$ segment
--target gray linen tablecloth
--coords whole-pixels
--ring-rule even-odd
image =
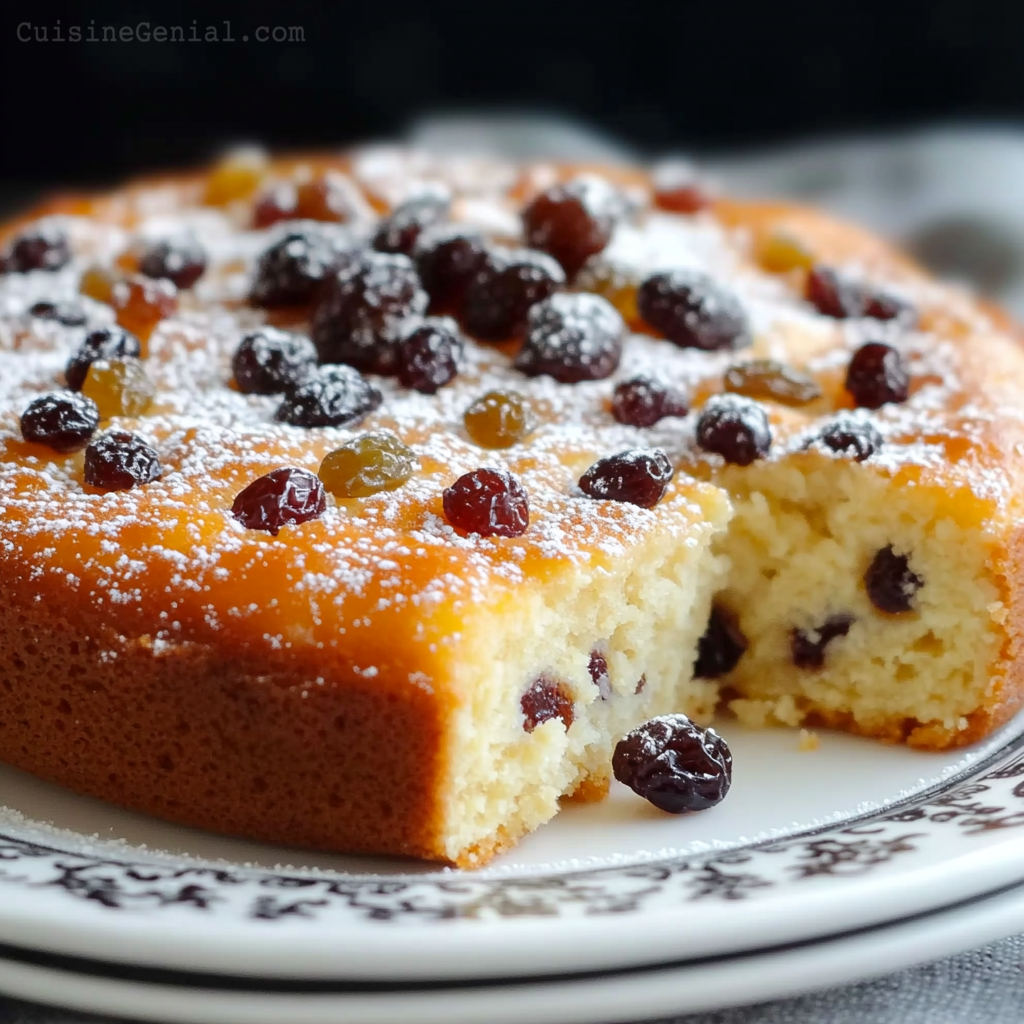
[[[941,273],[974,284],[1024,318],[1024,133],[1003,128],[939,128],[886,139],[829,142],[711,162],[713,173],[729,191],[754,195],[788,196],[808,201],[868,224],[897,239]],[[979,1024],[1021,1024],[1024,1020],[1024,934],[968,953],[874,980],[786,1000],[678,1018],[672,1024]],[[631,155],[621,145],[574,125],[550,118],[433,119],[415,127],[410,135],[415,143],[478,151],[485,148],[519,157],[618,158]],[[0,1024],[115,1024],[109,1020],[0,999]],[[642,1006],[638,1006],[635,1021],[647,1019]]]

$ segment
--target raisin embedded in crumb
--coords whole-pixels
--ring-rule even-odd
[[[651,173],[654,205],[660,209],[675,213],[690,214],[696,213],[710,206],[714,200],[714,193],[711,187],[694,166],[686,161],[673,160],[664,162],[654,167]]]
[[[588,668],[591,679],[599,691],[600,700],[609,700],[613,694],[607,662],[603,653],[595,648],[590,652]]]
[[[98,407],[101,418],[105,420],[115,416],[137,417],[146,412],[152,404],[156,391],[155,385],[146,373],[142,363],[137,359],[119,360],[97,360],[90,365],[81,389],[82,394],[93,400]]]
[[[811,670],[821,669],[824,665],[826,649],[832,640],[847,635],[855,620],[853,615],[841,613],[830,616],[821,626],[814,630],[792,629],[790,636],[790,644],[793,663],[799,668]]]
[[[372,247],[379,252],[411,255],[422,232],[446,219],[449,213],[450,201],[447,197],[436,195],[424,195],[406,200],[381,221],[373,238]]]
[[[852,357],[848,367],[845,386],[859,408],[877,409],[888,403],[902,403],[908,397],[910,378],[899,352],[890,346],[880,342],[869,342],[858,349]]]
[[[253,482],[236,496],[230,513],[247,529],[266,531],[275,537],[283,526],[302,524],[318,518],[325,512],[327,505],[324,488],[317,476],[302,468],[288,467],[275,470]]]
[[[120,327],[104,327],[89,333],[68,363],[65,372],[68,387],[74,391],[80,390],[87,374],[90,365],[97,360],[137,358],[141,355],[141,343],[136,336]]]
[[[773,401],[788,406],[799,407],[814,401],[822,396],[822,390],[813,377],[773,360],[760,359],[729,366],[724,375],[724,387],[727,392],[739,394],[755,399]]]
[[[877,452],[883,445],[883,438],[877,429],[867,421],[848,416],[840,416],[821,429],[816,441],[837,454],[847,456],[858,462],[862,462]]]
[[[878,610],[892,614],[906,613],[913,610],[916,594],[924,584],[924,580],[909,568],[909,556],[895,553],[893,546],[889,545],[876,553],[865,575],[864,580],[869,599]]]
[[[553,186],[535,197],[522,212],[525,242],[532,248],[546,252],[558,260],[568,277],[572,278],[589,258],[607,247],[616,220],[624,207],[623,197],[608,182],[596,177],[586,177]]]
[[[118,324],[135,335],[144,342],[148,339],[160,321],[173,315],[177,309],[177,289],[169,279],[156,280],[140,277],[114,285],[113,306],[116,311]]]
[[[516,392],[505,390],[495,390],[485,394],[470,405],[464,413],[464,424],[468,435],[475,444],[490,449],[501,449],[511,447],[523,439],[531,428],[532,418],[530,408],[525,398]]]
[[[735,394],[722,394],[709,397],[696,424],[696,443],[703,451],[720,455],[728,463],[740,466],[746,466],[768,454],[771,443],[771,434],[767,416],[763,408],[753,400]]]
[[[415,459],[414,452],[390,431],[374,431],[361,436],[326,455],[318,471],[318,475],[326,490],[339,499],[349,499],[367,497],[380,492],[394,490],[406,483],[414,473]]]
[[[271,327],[263,327],[244,337],[233,357],[233,376],[241,393],[264,395],[282,393],[302,383],[315,373],[317,365],[317,353],[314,345],[307,337]]]
[[[461,226],[440,225],[423,231],[417,240],[413,256],[423,287],[430,297],[431,309],[456,315],[460,312],[469,284],[487,260],[487,250],[482,236]]]
[[[2,260],[3,273],[27,273],[31,271],[58,271],[71,261],[71,253],[67,237],[63,230],[49,224],[39,224],[14,238]]]
[[[612,415],[618,422],[635,427],[649,427],[670,416],[683,417],[689,412],[689,403],[685,395],[678,389],[665,385],[646,377],[637,377],[616,384],[612,399]]]
[[[617,744],[613,757],[613,771],[616,779],[663,811],[675,814],[704,810],[720,803],[728,793],[731,784],[732,758],[728,745],[712,728],[702,729],[681,713],[652,719],[633,730]]]
[[[512,537],[523,535],[529,524],[529,510],[527,493],[518,478],[509,472],[500,469],[482,468],[460,476],[443,494],[443,509],[448,522],[458,530],[487,537],[493,536]]]
[[[309,222],[301,226],[296,226],[263,252],[258,260],[249,300],[257,306],[270,308],[305,305],[315,301],[332,272],[353,255],[358,246],[357,240],[342,229]]]
[[[155,279],[170,279],[178,289],[187,289],[192,287],[205,271],[207,266],[207,256],[205,250],[196,238],[189,236],[184,236],[179,238],[164,240],[151,245],[141,256],[139,262],[139,272],[144,276]]]
[[[397,354],[397,377],[402,386],[426,394],[433,394],[456,377],[463,348],[463,340],[456,323],[448,318],[429,318],[401,338]]]
[[[698,643],[697,656],[692,672],[696,678],[715,679],[725,675],[734,669],[749,646],[747,639],[739,628],[736,617],[722,605],[715,604],[712,608],[707,628]]]
[[[575,713],[573,697],[562,683],[546,675],[541,675],[531,685],[523,695],[520,702],[523,716],[523,729],[530,734],[541,724],[552,719],[560,719],[567,730],[573,724]]]
[[[428,297],[421,287],[418,275],[410,259],[404,255],[367,252],[349,262],[332,275],[313,319],[312,336],[322,363],[345,363],[365,372],[391,374],[397,370],[398,346],[406,318],[423,314],[428,306]]]
[[[649,325],[680,347],[691,347],[709,351],[746,347],[752,342],[746,315],[738,300],[706,275],[689,269],[653,274],[642,283],[637,293],[637,306],[640,317]]]
[[[88,317],[84,309],[76,303],[70,302],[51,302],[43,301],[36,303],[28,309],[29,315],[37,319],[54,321],[66,326],[82,326],[87,323]]]
[[[807,278],[806,293],[808,300],[824,315],[839,319],[856,318],[870,318],[885,321],[901,318],[905,320],[913,317],[913,311],[908,304],[892,296],[875,291],[864,285],[846,279],[829,268],[819,266],[812,269]]]
[[[359,372],[349,365],[322,366],[317,373],[287,394],[276,415],[279,421],[295,426],[310,428],[349,425],[355,424],[380,406],[382,399],[381,392],[370,384]]]
[[[516,250],[509,252],[492,253],[470,283],[466,294],[463,313],[465,327],[474,336],[484,341],[497,342],[520,337],[525,333],[530,307],[548,298],[565,283],[565,276],[560,265],[549,255],[533,250]]]
[[[529,310],[526,340],[514,363],[515,368],[529,376],[549,375],[559,382],[569,384],[606,378],[614,372],[620,361],[625,328],[622,318],[613,306],[600,296],[588,294],[557,294],[536,304]]]
[[[32,401],[21,417],[21,429],[25,440],[41,444],[61,453],[69,453],[85,447],[97,428],[101,417],[94,400],[73,392],[46,394]]]
[[[579,487],[588,497],[598,500],[611,500],[630,503],[648,509],[656,506],[663,496],[673,475],[673,467],[666,454],[659,449],[636,448],[600,460],[590,467],[579,480]]]
[[[137,435],[127,431],[115,430],[107,433],[90,443],[85,452],[84,479],[86,484],[107,491],[127,490],[159,479],[162,474],[162,467],[157,452]]]

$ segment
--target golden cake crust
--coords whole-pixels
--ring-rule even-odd
[[[468,371],[458,396],[396,413],[387,403],[362,426],[393,428],[417,448],[421,473],[400,502],[383,498],[271,540],[238,529],[227,512],[242,484],[285,463],[312,469],[349,431],[299,435],[281,427],[235,429],[236,408],[205,397],[192,411],[173,396],[204,391],[212,363],[188,369],[214,336],[269,319],[243,302],[244,259],[228,251],[216,290],[198,293],[150,339],[148,362],[159,389],[156,409],[133,426],[159,440],[165,478],[145,488],[106,497],[80,484],[81,454],[56,457],[21,439],[16,420],[27,395],[52,388],[60,338],[12,313],[0,343],[9,368],[39,357],[25,386],[0,392],[0,565],[6,597],[0,610],[0,747],[7,762],[95,797],[214,831],[313,848],[390,853],[475,865],[513,844],[519,835],[502,830],[453,857],[444,844],[444,788],[453,755],[445,722],[464,701],[452,637],[468,605],[511,599],[523,579],[542,583],[567,565],[654,527],[631,506],[603,502],[584,508],[567,494],[588,464],[641,436],[607,421],[607,396],[594,390],[582,412],[550,382],[531,385],[542,430],[536,443],[507,457],[508,467],[538,483],[534,532],[511,542],[464,543],[427,523],[443,522],[440,490],[457,474],[487,461],[452,424],[469,393],[501,379],[502,349],[491,349]],[[952,516],[991,534],[991,565],[1001,590],[1003,639],[986,699],[956,726],[898,716],[869,721],[814,708],[805,720],[932,750],[972,743],[1009,719],[1024,700],[1024,530],[1014,525],[1021,517],[1024,422],[1014,410],[1024,373],[1015,327],[1000,311],[932,281],[909,260],[872,235],[813,211],[787,205],[719,200],[694,218],[697,256],[740,276],[764,316],[755,347],[814,367],[826,397],[811,410],[769,412],[780,452],[826,412],[851,407],[834,349],[849,350],[838,323],[809,313],[799,290],[806,267],[773,265],[772,243],[783,235],[825,265],[855,265],[865,279],[908,295],[920,315],[914,394],[932,387],[932,400],[878,414],[897,452],[876,470],[901,485],[949,492]],[[195,208],[239,223],[259,182],[330,170],[353,176],[370,211],[387,211],[424,172],[423,165],[401,154],[388,157],[302,157],[261,164],[251,189],[219,172],[141,182],[107,196],[58,199],[3,229],[0,245],[40,217],[70,218],[81,244],[111,264],[139,227]],[[645,198],[650,189],[647,174],[608,168],[426,163],[432,174],[466,195],[467,220],[490,202],[495,236],[514,230],[517,206],[551,182],[594,171]],[[692,489],[716,481],[716,468],[662,431],[657,435],[682,469],[668,500],[699,520]],[[697,400],[718,389],[723,360],[711,355],[705,368],[688,361],[679,371]],[[579,799],[600,798],[607,774],[577,781]],[[644,361],[659,342],[636,339]],[[562,429],[579,414],[586,430]],[[643,323],[622,308],[634,330]],[[438,441],[439,418],[450,426]]]

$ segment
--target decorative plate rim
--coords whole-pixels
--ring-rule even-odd
[[[0,835],[0,942],[74,955],[95,951],[100,933],[106,956],[124,962],[293,977],[373,977],[508,976],[558,968],[621,966],[764,945],[765,935],[785,942],[944,905],[1024,879],[1024,736],[1019,723],[1005,743],[957,772],[887,807],[777,839],[643,862],[522,875],[454,873],[394,876],[310,874],[90,856],[27,838],[8,826]]]

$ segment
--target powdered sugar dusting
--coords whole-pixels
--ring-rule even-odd
[[[874,466],[892,474],[909,465],[964,478],[975,491],[1003,502],[1011,487],[1005,470],[949,458],[949,438],[990,445],[993,421],[1021,423],[1022,414],[999,388],[984,400],[973,387],[979,371],[964,364],[963,344],[874,322],[838,322],[817,314],[782,276],[763,273],[749,260],[747,240],[706,212],[695,216],[639,213],[618,227],[608,248],[582,273],[580,288],[597,266],[635,282],[657,269],[690,268],[707,274],[736,293],[753,328],[754,347],[741,354],[689,351],[641,334],[629,334],[613,378],[570,385],[517,372],[502,349],[470,344],[458,378],[433,397],[404,390],[389,379],[372,379],[385,396],[382,406],[359,425],[308,430],[276,422],[277,397],[243,395],[231,386],[231,358],[242,336],[265,318],[244,302],[257,256],[277,235],[240,227],[238,211],[181,205],[183,192],[156,187],[132,193],[136,221],[67,216],[56,219],[71,241],[75,260],[57,273],[6,274],[0,285],[0,558],[48,587],[69,587],[126,633],[147,633],[160,643],[205,640],[228,629],[251,645],[343,650],[365,678],[376,678],[390,630],[415,626],[424,645],[454,644],[454,616],[566,564],[585,565],[619,557],[656,530],[685,539],[709,529],[701,509],[705,486],[681,473],[655,510],[582,497],[575,482],[596,459],[632,448],[662,448],[674,462],[701,460],[693,446],[693,413],[641,430],[614,422],[608,410],[614,383],[645,373],[697,396],[720,390],[724,368],[747,355],[787,358],[825,379],[840,376],[853,349],[869,337],[898,345],[919,385],[907,403],[872,415],[888,444]],[[207,252],[210,269],[150,339],[146,368],[158,390],[148,416],[110,424],[135,430],[156,447],[165,470],[161,480],[131,492],[100,495],[83,487],[81,455],[57,456],[23,443],[17,419],[33,396],[61,386],[62,369],[86,331],[30,317],[34,301],[78,300],[93,326],[112,322],[112,310],[77,295],[82,270],[93,262],[108,266],[126,249],[185,232],[195,236]],[[334,503],[320,520],[270,536],[246,530],[228,514],[235,494],[259,475],[288,464],[315,471],[326,452],[375,427],[393,430],[414,450],[420,467],[404,488],[357,501]],[[520,176],[516,169],[486,161],[450,161],[377,148],[356,157],[352,179],[376,199],[393,203],[439,186],[454,194],[454,218],[508,242],[522,199],[507,196]],[[440,494],[457,476],[483,465],[517,473],[530,495],[531,525],[521,538],[460,536],[443,517]],[[494,388],[511,388],[529,397],[538,425],[525,442],[503,451],[482,451],[464,433],[461,416],[473,399]],[[802,448],[826,408],[773,414],[773,459]],[[979,333],[985,322],[962,299],[950,304]],[[906,287],[912,302],[934,301],[935,286]]]

